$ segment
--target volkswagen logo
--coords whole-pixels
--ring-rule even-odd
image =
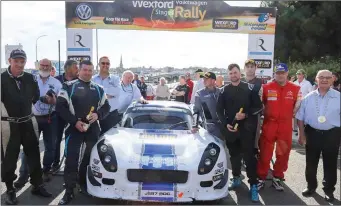
[[[76,8],[76,15],[82,20],[87,20],[91,18],[92,16],[92,10],[90,6],[86,4],[82,3],[83,4],[79,4]]]

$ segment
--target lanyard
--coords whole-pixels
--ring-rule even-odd
[[[319,118],[320,116],[320,108],[318,104],[318,94],[315,93],[315,101],[316,111]],[[323,109],[324,113],[323,117],[324,115],[325,117],[326,112],[327,112],[329,100],[329,96],[326,97],[327,99]]]
[[[122,90],[125,92],[133,93],[133,88],[131,84],[129,84],[129,85],[131,89],[131,91],[127,90],[125,90],[124,85],[121,83]]]

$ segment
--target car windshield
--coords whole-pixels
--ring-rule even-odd
[[[123,127],[129,128],[142,129],[160,129],[183,130],[190,130],[192,123],[192,117],[187,111],[183,109],[171,108],[136,108],[126,113],[123,119],[122,123]]]

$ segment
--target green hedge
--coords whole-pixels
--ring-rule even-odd
[[[320,70],[326,69],[331,71],[340,73],[341,68],[340,61],[334,60],[326,60],[324,61],[314,61],[307,63],[290,62],[288,63],[289,71],[289,76],[291,76],[295,75],[297,70],[302,69],[306,72],[307,76],[307,79],[311,79],[311,80],[315,79],[317,72]]]

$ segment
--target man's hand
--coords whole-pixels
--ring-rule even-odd
[[[78,131],[83,132],[87,131],[83,128],[83,125],[85,125],[85,123],[79,120],[78,120],[75,126],[78,130]]]
[[[306,145],[306,137],[304,131],[299,131],[299,136],[298,143],[302,146]]]
[[[148,104],[148,101],[147,101],[143,99],[142,98],[139,102],[142,104]]]
[[[48,104],[53,105],[57,104],[56,103],[56,95],[55,97],[54,93],[52,97],[47,95],[45,95],[46,99]]]
[[[98,116],[97,113],[92,113],[89,118],[90,119],[88,119],[90,124],[91,124],[96,121],[98,120]]]
[[[237,132],[238,130],[233,128],[233,126],[229,124],[227,124],[227,129],[231,132]]]
[[[199,130],[199,128],[195,127],[193,127],[191,131],[193,133],[197,133]]]
[[[241,120],[245,119],[246,116],[245,113],[237,113],[235,117],[237,120]]]

